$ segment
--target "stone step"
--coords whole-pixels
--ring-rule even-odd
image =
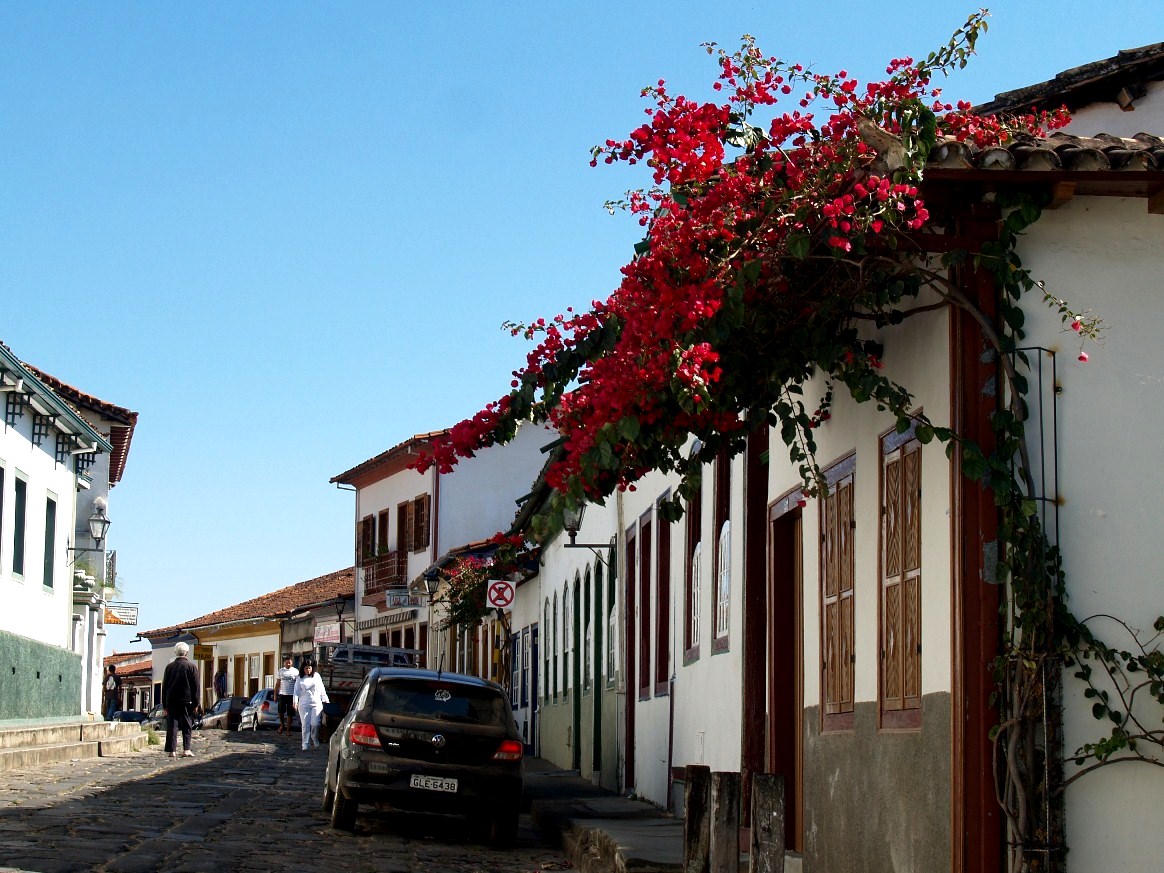
[[[115,736],[98,741],[99,757],[111,757],[124,755],[143,750],[148,744],[148,736],[140,730],[135,736]]]
[[[0,771],[16,769],[28,769],[51,763],[98,757],[101,745],[97,742],[77,742],[14,748],[0,748]]]

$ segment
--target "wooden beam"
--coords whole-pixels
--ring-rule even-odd
[[[1149,214],[1157,215],[1164,214],[1164,187],[1149,196],[1147,202]]]
[[[1051,195],[1052,199],[1048,207],[1050,209],[1056,209],[1068,202],[1074,197],[1076,188],[1076,182],[1072,181],[1060,181],[1052,184]]]

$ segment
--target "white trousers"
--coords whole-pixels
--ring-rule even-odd
[[[318,730],[323,710],[322,706],[317,708],[305,707],[300,707],[298,711],[301,723],[302,743],[302,748],[306,749],[312,743],[318,743]]]

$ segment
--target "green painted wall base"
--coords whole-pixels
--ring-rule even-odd
[[[76,653],[0,630],[0,721],[39,719],[66,719],[79,717],[82,675],[81,657]]]

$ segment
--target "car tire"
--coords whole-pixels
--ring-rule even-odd
[[[357,801],[346,799],[340,790],[335,790],[331,810],[331,821],[332,827],[338,830],[353,831],[355,827],[358,809]]]
[[[333,810],[336,794],[332,789],[330,783],[330,774],[325,771],[325,778],[322,802],[322,809],[325,813]]]
[[[507,807],[492,817],[489,822],[489,841],[492,846],[499,849],[510,849],[516,844],[520,813],[518,807]]]

